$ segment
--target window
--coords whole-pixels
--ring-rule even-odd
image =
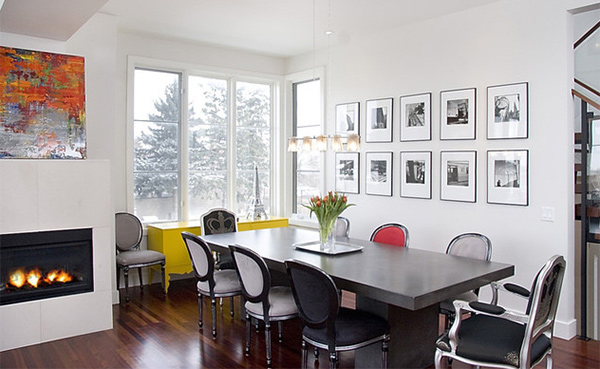
[[[270,82],[256,82],[242,81],[230,76],[210,77],[190,74],[186,71],[172,72],[135,68],[134,78],[133,199],[134,213],[146,222],[197,219],[210,208],[221,207],[227,208],[243,216],[255,194],[254,187],[255,164],[259,175],[259,195],[268,214],[270,210],[272,159],[272,107],[274,84]]]
[[[181,122],[181,98],[180,94],[181,74],[155,71],[140,69],[136,69],[134,80],[135,85],[134,104],[134,141],[133,145],[134,159],[133,173],[134,185],[134,212],[144,220],[172,220],[177,219],[179,212],[179,194],[178,185],[180,174],[180,165],[179,158],[180,148],[179,141]]]
[[[306,151],[300,150],[294,154],[293,190],[294,200],[292,211],[299,218],[308,218],[310,211],[301,205],[307,203],[311,197],[322,192],[323,175],[322,170],[322,154],[317,151]],[[293,136],[300,137],[308,136],[313,137],[321,134],[322,130],[321,120],[321,99],[321,83],[320,79],[312,79],[310,80],[293,83],[292,91],[294,104],[293,113]]]

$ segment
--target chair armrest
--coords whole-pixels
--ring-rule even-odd
[[[476,302],[473,302],[469,303],[469,307],[476,311],[484,312],[488,314],[495,315],[502,315],[506,310],[500,306],[474,301]]]
[[[528,299],[530,295],[530,291],[522,286],[513,283],[507,282],[508,283],[491,282],[490,285],[492,289],[492,299],[490,304],[497,305],[498,301],[498,291],[505,291],[513,294],[524,299]]]

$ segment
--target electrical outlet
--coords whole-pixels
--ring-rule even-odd
[[[541,210],[541,220],[543,221],[554,222],[554,207],[542,207]]]

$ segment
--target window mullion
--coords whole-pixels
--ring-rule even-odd
[[[189,221],[189,137],[189,109],[187,108],[189,105],[189,79],[188,81],[189,73],[183,72],[180,93],[181,108],[180,141],[180,208],[180,215],[179,219],[183,221]]]
[[[228,158],[227,163],[228,205],[229,209],[237,213],[236,209],[237,205],[237,159],[236,155],[237,143],[237,119],[236,80],[230,77],[228,80],[228,130],[228,139],[227,148]]]

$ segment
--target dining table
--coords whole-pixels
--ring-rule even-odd
[[[262,257],[273,272],[283,276],[286,272],[284,262],[290,259],[300,260],[320,268],[332,277],[338,288],[356,293],[356,307],[374,312],[388,320],[391,327],[388,360],[388,367],[393,368],[426,368],[434,363],[435,341],[439,334],[439,303],[449,298],[514,275],[514,266],[506,263],[492,262],[444,254],[445,245],[439,245],[439,252],[423,250],[416,245],[401,247],[352,238],[338,237],[334,248],[323,250],[318,247],[319,234],[317,230],[297,227],[289,227],[201,236],[214,251],[226,252],[229,245],[237,244],[252,249]],[[381,363],[381,346],[373,345],[355,351],[355,366],[366,368],[379,367]]]

